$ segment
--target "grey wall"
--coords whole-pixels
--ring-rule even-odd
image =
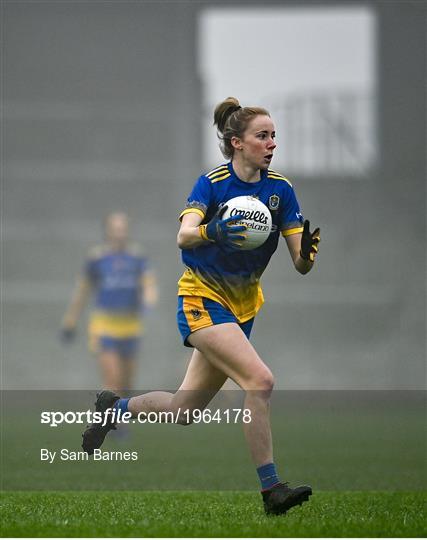
[[[176,387],[184,370],[189,351],[182,348],[175,324],[176,282],[182,269],[176,244],[177,214],[202,166],[200,159],[201,86],[196,73],[196,21],[204,3],[174,2],[6,2],[2,4],[4,40],[2,89],[3,93],[3,345],[2,352],[3,386],[10,388],[89,388],[98,386],[96,366],[86,350],[83,323],[78,345],[64,350],[57,341],[57,328],[88,245],[100,239],[100,222],[105,213],[118,207],[127,210],[133,219],[134,236],[142,241],[156,268],[161,289],[159,308],[148,317],[145,342],[136,384],[142,387]],[[295,178],[295,186],[306,216],[322,227],[322,247],[316,271],[303,278],[294,272],[283,246],[263,278],[267,302],[255,325],[254,344],[275,372],[279,387],[340,388],[419,388],[425,385],[425,5],[421,2],[386,2],[373,5],[378,17],[379,135],[381,154],[380,166],[369,177],[346,179]]]

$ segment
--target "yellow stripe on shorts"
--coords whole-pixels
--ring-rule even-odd
[[[208,312],[203,305],[203,301],[202,297],[194,297],[188,296],[183,298],[183,309],[187,322],[191,332],[207,327],[212,326],[213,322]]]
[[[94,312],[90,318],[89,327],[89,333],[98,336],[103,335],[118,339],[121,339],[140,336],[142,329],[141,319],[136,315],[130,314],[111,314],[103,312]]]

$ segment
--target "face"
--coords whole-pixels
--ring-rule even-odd
[[[233,137],[232,142],[236,152],[238,152],[245,161],[254,166],[254,168],[267,169],[271,162],[276,145],[275,140],[275,128],[273,122],[269,116],[263,115],[258,115],[251,120],[242,138]]]
[[[120,213],[113,213],[108,217],[106,225],[106,234],[109,241],[120,244],[124,243],[128,240],[129,232],[129,223],[128,218],[126,214]]]

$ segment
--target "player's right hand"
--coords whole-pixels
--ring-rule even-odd
[[[63,327],[60,331],[60,340],[62,344],[67,345],[71,343],[75,340],[76,336],[76,329],[74,328],[67,328]]]
[[[244,225],[232,225],[232,223],[238,221],[244,217],[241,213],[224,219],[222,217],[228,207],[224,204],[216,213],[208,224],[200,226],[200,233],[203,239],[220,244],[227,247],[238,249],[242,244],[246,237],[242,233],[248,228]]]

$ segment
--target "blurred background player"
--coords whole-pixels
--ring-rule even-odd
[[[64,343],[69,343],[75,339],[77,324],[84,307],[92,295],[94,302],[94,308],[89,319],[89,348],[97,357],[102,376],[103,387],[126,394],[130,389],[135,370],[142,329],[142,314],[157,303],[157,287],[155,277],[152,271],[148,269],[148,263],[139,246],[129,241],[129,218],[124,212],[113,212],[107,216],[104,224],[105,242],[90,249],[82,274],[78,279],[70,304],[64,316],[61,331],[61,338]]]

